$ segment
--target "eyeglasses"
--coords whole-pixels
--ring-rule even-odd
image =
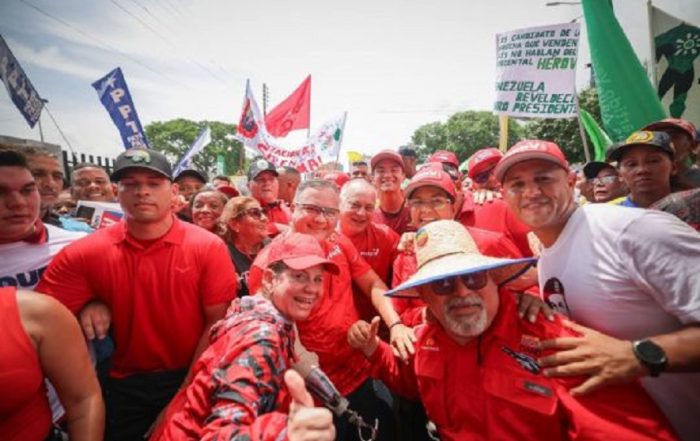
[[[594,185],[607,185],[612,184],[618,181],[618,176],[612,175],[608,176],[598,178],[594,178],[589,181]]]
[[[409,207],[419,210],[425,208],[429,208],[438,210],[443,208],[452,202],[446,198],[434,198],[429,200],[416,199],[412,199],[408,200]]]
[[[455,292],[456,288],[457,279],[460,279],[462,283],[468,290],[475,291],[482,289],[488,284],[488,275],[487,270],[459,276],[452,277],[432,282],[429,285],[433,293],[440,296],[444,296],[452,294]]]
[[[324,207],[312,204],[296,204],[307,214],[316,217],[321,214],[326,218],[335,218],[339,215],[339,210],[334,208]]]
[[[473,181],[479,184],[484,184],[488,181],[492,174],[495,167],[493,167],[489,169],[480,173],[475,176],[474,175]]]
[[[349,211],[355,212],[359,212],[363,209],[368,213],[373,213],[375,208],[374,204],[369,204],[365,205],[358,203],[352,203],[348,206]]]
[[[264,211],[260,208],[249,208],[244,211],[243,214],[245,214],[255,219],[262,219],[264,215],[265,217]]]

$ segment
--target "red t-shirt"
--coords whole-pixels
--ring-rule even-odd
[[[372,222],[383,224],[388,226],[400,235],[408,231],[414,231],[414,228],[410,224],[410,209],[404,200],[404,203],[401,208],[397,213],[388,213],[384,211],[379,207],[374,211]]]
[[[259,201],[265,214],[269,221],[268,228],[268,233],[270,237],[274,237],[284,230],[279,225],[289,225],[292,213],[289,207],[284,204],[281,200],[279,200],[271,204],[265,204]]]
[[[76,314],[90,300],[99,299],[110,308],[112,316],[112,330],[116,348],[112,360],[112,376],[120,377],[136,373],[188,368],[205,325],[204,307],[229,303],[236,295],[237,277],[226,247],[222,240],[206,230],[174,218],[172,228],[160,239],[146,248],[127,233],[125,221],[99,231],[64,248],[54,259],[45,272],[37,290],[55,297]]]
[[[483,229],[466,226],[467,229],[481,253],[488,256],[506,258],[521,258],[519,250],[504,234]],[[401,317],[403,323],[409,326],[413,326],[422,322],[422,310],[425,304],[420,298],[392,298],[392,303],[396,311]],[[393,288],[404,282],[417,271],[417,263],[415,254],[400,253],[394,262],[394,268],[392,283]]]
[[[386,225],[371,222],[363,232],[353,236],[346,236],[353,244],[359,253],[384,282],[388,285],[391,281],[390,279],[393,261],[396,257],[397,253],[396,249],[400,239],[399,235]],[[357,286],[353,284],[354,300],[360,316],[364,320],[369,321],[378,314],[371,301]]]
[[[315,352],[319,357],[321,369],[326,373],[343,396],[348,395],[359,387],[368,377],[367,371],[369,364],[360,351],[353,350],[347,342],[347,333],[351,325],[359,320],[359,314],[353,300],[351,284],[353,279],[364,276],[371,268],[347,237],[334,233],[328,240],[320,242],[328,258],[339,266],[340,271],[339,275],[325,274],[323,294],[320,300],[306,321],[297,323],[302,344],[310,351]],[[259,253],[250,269],[249,286],[251,292],[256,292],[261,284],[263,269],[268,266],[269,246]]]
[[[518,219],[503,200],[498,199],[479,205],[474,203],[473,198],[473,194],[470,190],[464,193],[464,202],[456,219],[466,227],[475,227],[503,234],[515,244],[520,251],[521,257],[531,257],[533,254],[530,248],[527,234],[531,231],[527,226]]]

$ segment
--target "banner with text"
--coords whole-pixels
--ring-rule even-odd
[[[92,83],[100,99],[120,133],[125,148],[128,149],[135,147],[148,148],[147,140],[134,105],[128,88],[121,69],[118,67],[102,78]]]
[[[568,23],[517,30],[496,35],[497,60],[495,113],[519,117],[565,118],[575,117],[577,113],[575,85],[575,74],[580,27],[578,23]]]
[[[29,126],[33,128],[36,123],[39,119],[44,103],[40,97],[17,60],[9,48],[4,39],[0,35],[0,79],[5,85],[10,97],[17,108],[21,112]]]

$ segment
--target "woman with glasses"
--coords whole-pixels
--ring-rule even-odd
[[[260,204],[255,198],[241,196],[230,199],[222,210],[221,221],[225,228],[224,239],[227,243],[230,255],[239,278],[237,297],[242,297],[250,294],[248,287],[248,276],[250,267],[258,252],[269,242],[268,235],[268,225],[269,221]]]
[[[331,412],[326,409],[315,408],[300,376],[294,372],[287,372],[298,360],[296,322],[306,321],[323,294],[323,281],[325,272],[337,274],[338,266],[326,258],[320,244],[312,236],[291,232],[269,246],[270,263],[264,271],[262,285],[256,294],[234,300],[225,318],[212,327],[210,345],[194,364],[191,384],[183,387],[166,411],[162,424],[155,433],[151,441],[212,440],[249,440],[330,441],[336,438]]]
[[[627,188],[620,178],[617,171],[614,166],[605,162],[593,161],[586,164],[583,169],[583,173],[592,187],[592,192],[593,200],[589,202],[600,203],[607,202],[618,203],[622,201],[628,192]]]

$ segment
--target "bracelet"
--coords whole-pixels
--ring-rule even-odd
[[[397,321],[390,325],[388,328],[390,330],[396,326],[402,324],[403,324],[401,320],[397,320]]]

